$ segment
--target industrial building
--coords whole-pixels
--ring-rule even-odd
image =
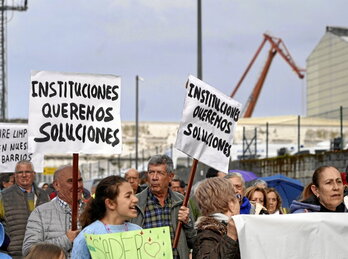
[[[348,28],[327,26],[325,33],[308,57],[307,62],[307,116],[313,116],[332,119],[337,119],[340,115],[340,106],[343,106],[343,115],[344,119],[348,119],[348,103],[347,105],[348,96]]]
[[[302,117],[298,121],[298,116],[292,115],[288,116],[267,117],[259,118],[241,118],[236,129],[232,151],[232,160],[238,159],[243,153],[243,130],[244,136],[249,142],[255,135],[256,128],[256,157],[261,158],[277,156],[277,152],[282,148],[286,148],[291,155],[300,151],[306,151],[313,153],[319,150],[330,150],[330,140],[340,136],[340,121],[327,119]],[[172,154],[176,164],[183,166],[190,166],[190,162],[188,158],[173,148],[176,139],[176,135],[179,125],[177,122],[141,122],[139,129],[139,170],[146,170],[146,163],[148,158],[152,155],[160,153],[165,153]],[[112,173],[117,174],[122,173],[126,169],[135,166],[135,126],[134,122],[122,122],[123,148],[122,156],[108,155],[103,156],[83,155],[80,156],[80,164],[82,171],[86,173],[86,178],[100,177]],[[45,156],[45,167],[51,168],[55,168],[63,164],[71,162],[71,155],[65,155],[49,154]],[[343,127],[343,137],[348,134],[348,122],[344,120]],[[266,123],[268,123],[268,131],[266,128]],[[266,144],[268,140],[268,143],[266,152]]]

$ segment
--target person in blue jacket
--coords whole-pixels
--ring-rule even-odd
[[[9,244],[10,240],[8,236],[6,234],[3,226],[1,222],[0,224],[0,250],[7,250],[7,248]],[[0,259],[6,259],[13,258],[8,255],[0,252]]]
[[[229,180],[232,183],[234,190],[238,197],[240,201],[240,214],[250,214],[251,210],[252,210],[252,206],[249,200],[245,195],[245,181],[243,177],[240,173],[236,172],[232,173],[231,173],[224,177],[225,178]]]
[[[95,198],[90,199],[85,209],[80,218],[80,222],[83,229],[75,239],[74,242],[72,252],[72,258],[75,259],[81,258],[85,259],[92,258],[87,247],[84,234],[104,234],[121,232],[142,229],[137,225],[128,222],[126,221],[137,216],[136,206],[138,199],[135,195],[130,183],[120,176],[109,176],[100,181],[96,189]]]

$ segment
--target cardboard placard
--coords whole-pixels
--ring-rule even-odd
[[[0,123],[0,157],[1,161],[0,166],[0,173],[10,173],[15,171],[16,163],[22,160],[28,160],[32,162],[36,172],[43,172],[43,166],[44,158],[43,154],[37,153],[33,153],[28,151],[28,124],[6,123]]]
[[[31,81],[30,103],[29,112],[29,148],[30,152],[52,153],[118,154],[121,154],[122,142],[122,138],[120,114],[120,78],[112,75],[105,75],[65,73],[42,71],[37,72],[32,72]]]
[[[241,112],[241,104],[202,81],[192,76],[188,76],[187,91],[182,118],[176,141],[175,148],[200,161],[220,171],[227,173],[229,161],[231,154],[231,150],[235,128]]]
[[[172,258],[172,248],[169,227],[160,227],[158,228],[154,228],[131,231],[117,233],[96,235],[90,234],[85,234],[86,243],[91,255],[92,259],[115,259],[119,258],[126,259],[163,259]]]

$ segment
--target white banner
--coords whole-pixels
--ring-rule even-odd
[[[348,237],[348,213],[298,213],[300,214],[278,215],[238,215],[233,217],[237,228],[238,234],[239,244],[241,252],[241,258],[246,259],[277,259],[281,258],[294,259],[304,259],[332,258],[339,259],[348,258],[348,247],[347,243]]]
[[[0,154],[1,158],[0,169],[0,173],[14,172],[15,170],[16,163],[22,160],[28,160],[32,162],[36,172],[43,172],[43,164],[44,158],[43,154],[35,153],[28,153],[28,124],[0,123]]]
[[[182,118],[176,141],[175,148],[200,161],[216,169],[227,173],[235,128],[241,112],[241,104],[200,80],[192,76],[188,76],[187,91]]]
[[[120,114],[120,77],[109,75],[82,74],[40,71],[38,72],[32,72],[29,114],[29,149],[31,152],[52,153],[74,153],[97,154],[121,154],[122,138]]]

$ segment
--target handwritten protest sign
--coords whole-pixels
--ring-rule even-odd
[[[294,259],[313,258],[347,258],[348,250],[347,242],[348,238],[348,215],[345,213],[298,213],[300,214],[278,215],[240,215],[232,216],[236,225],[241,255],[242,259],[269,259],[290,258]]]
[[[36,172],[43,172],[43,164],[44,158],[43,154],[35,153],[35,154],[28,152],[28,124],[0,123],[0,155],[1,159],[0,168],[0,173],[14,172],[15,168],[17,162],[23,160],[28,160],[32,162],[34,166]]]
[[[124,232],[98,235],[89,234],[85,234],[85,237],[92,259],[116,259],[120,258],[125,259],[160,259],[172,258],[172,250],[169,227],[158,227],[160,228],[155,228]]]
[[[78,153],[99,154],[103,153],[114,154],[121,154],[122,140],[120,114],[120,78],[112,75],[78,74],[40,71],[38,72],[32,72],[29,114],[29,150],[32,152],[38,151],[44,153]]]
[[[227,172],[230,157],[234,131],[240,115],[241,104],[227,96],[200,80],[192,76],[188,76],[187,91],[181,124],[177,136],[175,147],[179,150],[196,159],[220,171]]]

